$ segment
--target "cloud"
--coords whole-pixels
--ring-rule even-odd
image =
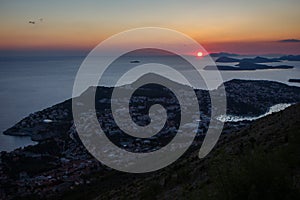
[[[296,43],[300,42],[300,40],[296,39],[283,39],[285,40],[280,40],[277,42],[288,43]]]

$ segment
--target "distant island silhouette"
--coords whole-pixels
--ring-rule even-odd
[[[214,60],[218,63],[232,63],[237,62],[239,63],[234,66],[222,65],[217,65],[218,70],[227,71],[232,71],[253,70],[262,70],[271,69],[269,70],[276,69],[291,69],[295,67],[293,66],[285,65],[271,66],[261,63],[269,63],[285,61],[300,61],[300,55],[289,55],[283,56],[276,58],[268,58],[259,56],[252,58],[245,58],[241,59],[233,58],[223,55],[229,55],[231,54],[222,52],[217,55],[221,55],[218,59]],[[207,66],[203,69],[208,70],[216,70],[215,66]],[[213,54],[216,55],[218,54]]]
[[[238,54],[231,53],[225,52],[220,52],[218,53],[210,53],[209,55],[212,57],[227,57],[232,56],[230,57],[241,56]]]
[[[290,82],[299,83],[300,83],[300,79],[289,79],[288,81]]]

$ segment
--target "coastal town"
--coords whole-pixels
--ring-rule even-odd
[[[82,143],[76,131],[76,127],[73,122],[71,107],[71,99],[44,110],[31,114],[6,131],[5,134],[19,136],[29,136],[39,144],[17,149],[11,152],[1,152],[0,167],[0,184],[4,186],[0,188],[0,199],[14,199],[18,197],[52,198],[73,190],[81,186],[88,186],[110,173],[114,173],[114,170],[104,165],[93,157],[86,149]],[[135,138],[124,133],[115,123],[110,107],[111,100],[118,105],[118,100],[108,98],[112,88],[99,87],[96,97],[97,101],[96,110],[98,121],[108,138],[117,146],[131,152],[149,152],[158,150],[170,142],[177,133],[180,120],[180,106],[172,93],[164,92],[162,97],[159,89],[153,89],[152,94],[158,94],[150,97],[144,96],[142,91],[131,98],[130,107],[132,120],[144,125],[149,123],[148,109],[154,104],[161,104],[167,110],[167,120],[164,127],[155,135],[149,138]],[[225,83],[228,108],[227,113],[234,115],[247,116],[253,116],[263,114],[273,105],[281,103],[293,103],[300,102],[300,88],[285,85],[278,82],[234,80]],[[199,148],[209,126],[210,120],[218,120],[210,118],[210,100],[208,92],[203,90],[194,90],[199,100],[200,113],[195,113],[193,117],[199,124],[195,129],[195,139],[191,148]],[[251,121],[242,121],[238,122],[225,122],[222,135],[229,134],[249,125]],[[85,113],[83,120],[89,121],[90,113]],[[83,123],[86,127],[86,132],[89,132],[90,124]],[[111,154],[117,159],[122,159],[122,155]],[[103,147],[102,151],[111,151]]]

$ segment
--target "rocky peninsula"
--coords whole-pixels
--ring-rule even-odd
[[[39,144],[17,149],[11,152],[1,152],[0,173],[0,198],[5,199],[17,199],[21,198],[38,199],[64,198],[68,196],[82,197],[81,193],[87,198],[94,198],[101,193],[101,198],[109,198],[115,195],[108,191],[115,191],[119,196],[119,191],[136,191],[130,195],[142,195],[129,185],[137,183],[144,179],[144,175],[138,176],[118,172],[105,166],[91,156],[79,139],[72,118],[71,99],[30,115],[5,132],[7,135],[29,136]],[[147,102],[163,104],[170,113],[168,118],[169,122],[165,129],[154,138],[146,139],[127,137],[116,125],[109,110],[110,106],[110,96],[113,88],[103,87],[89,88],[83,95],[87,95],[96,88],[96,104],[97,116],[101,124],[108,127],[107,135],[117,145],[129,151],[136,152],[145,152],[152,151],[165,145],[174,135],[173,131],[177,123],[178,107],[174,105],[175,98],[170,94],[162,91],[160,87],[141,88],[132,99],[132,106],[137,114],[133,114],[133,120],[141,120],[141,123],[146,123],[148,119],[145,115],[149,106]],[[232,80],[224,84],[227,96],[228,113],[233,115],[248,116],[255,116],[263,114],[272,106],[281,103],[295,103],[300,102],[300,88],[291,86],[276,82],[266,81]],[[199,126],[196,139],[187,154],[180,160],[168,168],[151,174],[150,189],[152,186],[152,182],[160,187],[171,187],[173,181],[184,180],[181,178],[186,170],[181,167],[190,165],[184,163],[195,155],[194,150],[199,148],[205,135],[210,119],[210,100],[208,91],[196,89],[195,92],[199,100],[199,105],[201,112],[199,119]],[[219,145],[232,141],[230,135],[251,126],[256,122],[244,121],[238,122],[225,123]],[[249,141],[249,145],[254,145],[258,141],[264,140],[254,135],[250,138],[239,139],[239,141]],[[212,162],[207,160],[196,165],[203,169],[208,168],[206,162]],[[241,148],[241,144],[234,144],[231,149]],[[205,182],[209,176],[204,175],[200,180]],[[142,184],[140,192],[148,192]],[[122,184],[126,185],[127,190],[123,187],[117,188]],[[276,122],[269,123],[288,123],[284,121]],[[265,122],[260,126],[268,126]],[[163,172],[167,172],[167,176],[162,175]],[[147,98],[145,94],[152,94]],[[187,171],[194,171],[187,167]],[[177,170],[182,168],[182,172]],[[155,182],[156,178],[160,182]],[[97,188],[95,193],[93,188]],[[140,188],[140,186],[133,187]]]

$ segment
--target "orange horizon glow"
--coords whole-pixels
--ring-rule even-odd
[[[300,39],[300,14],[299,9],[300,1],[288,0],[284,1],[274,0],[261,1],[257,0],[249,1],[208,1],[176,2],[169,0],[161,2],[143,2],[132,0],[131,3],[107,1],[103,2],[98,1],[88,2],[77,1],[72,3],[64,1],[52,2],[27,0],[18,2],[10,1],[1,3],[0,10],[0,50],[88,50],[93,48],[102,41],[113,35],[126,30],[148,26],[169,28],[183,33],[198,41],[209,52],[216,52],[223,51],[248,54],[263,53],[273,53],[300,54],[300,43],[280,43],[275,41],[287,39]],[[28,20],[35,20],[36,24],[29,24]],[[153,9],[157,14],[153,15]],[[42,21],[37,20],[42,17]]]
[[[25,32],[10,33],[8,30],[0,32],[0,50],[53,50],[91,50],[102,41],[117,33],[112,31],[87,31],[86,29],[74,31],[70,30],[62,32],[56,32],[52,30],[39,30],[39,28],[28,26]],[[257,38],[256,40],[252,39],[242,39],[232,38],[229,41],[229,37],[225,38],[213,38],[215,37],[208,38],[200,37],[195,33],[188,33],[181,31],[199,42],[208,52],[218,52],[223,51],[246,54],[250,54],[265,53],[263,54],[271,53],[300,54],[300,43],[280,43],[276,41],[287,38],[272,36],[272,39]]]
[[[12,33],[8,31],[0,31],[0,49],[12,49],[35,48],[73,48],[71,47],[82,49],[89,48],[98,44],[102,41],[117,33],[124,31],[129,29],[125,29],[118,32],[98,31],[98,34],[93,31],[72,31],[72,30],[60,32],[56,32],[52,30],[47,30],[50,32],[42,31],[41,32],[34,30],[27,30],[24,32]],[[272,35],[272,38],[268,37],[248,38],[240,38],[233,35],[232,38],[223,38],[221,33],[219,38],[216,36],[212,37],[208,37],[200,36],[196,33],[189,33],[189,31],[182,31],[178,30],[178,31],[186,34],[197,41],[201,44],[208,44],[210,45],[219,44],[223,46],[227,44],[258,43],[272,43],[280,40],[287,39],[291,39],[292,37],[284,37],[277,36]],[[300,38],[300,31],[299,33],[299,37],[293,37],[294,40],[295,39]],[[213,35],[217,33],[211,32],[210,34]]]
[[[275,41],[260,41],[256,42],[240,41],[234,41],[232,42],[212,42],[210,43],[206,42],[204,43],[198,42],[203,46],[206,51],[210,53],[217,52],[228,52],[233,53],[254,55],[263,54],[300,54],[300,43],[282,43]],[[53,51],[57,50],[68,51],[90,51],[100,43],[103,39],[102,40],[85,42],[76,44],[71,41],[68,42],[64,41],[59,42],[58,40],[50,44],[41,42],[37,44],[29,43],[21,45],[17,44],[14,45],[10,44],[4,45],[0,44],[0,50],[3,51],[48,51],[46,50]],[[197,55],[197,52],[192,55]]]

